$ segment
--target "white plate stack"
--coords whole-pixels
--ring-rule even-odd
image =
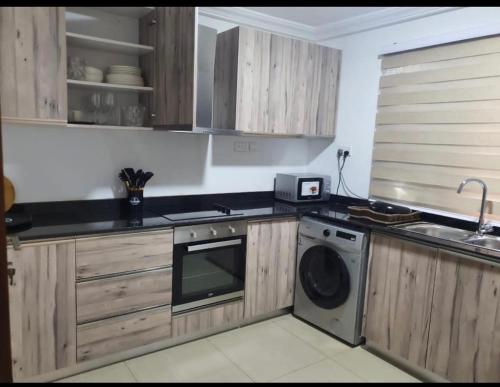
[[[141,75],[141,69],[137,67],[132,66],[118,65],[113,65],[109,67],[108,75],[107,73],[106,78],[106,82],[108,83],[125,85],[136,86],[144,86],[144,81]]]

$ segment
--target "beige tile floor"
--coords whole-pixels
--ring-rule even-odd
[[[269,381],[276,382],[418,382],[418,380],[360,347],[351,348],[288,314],[275,318],[160,351],[60,380],[60,382],[265,382]]]

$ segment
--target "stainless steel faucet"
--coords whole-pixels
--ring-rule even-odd
[[[487,190],[487,186],[485,182],[479,179],[475,178],[467,178],[461,182],[457,190],[457,192],[459,195],[462,191],[465,185],[471,182],[475,182],[479,183],[482,187],[482,197],[481,208],[478,223],[478,228],[476,232],[477,236],[482,236],[486,232],[492,231],[493,227],[489,224],[485,224],[484,218],[484,214],[486,205]]]

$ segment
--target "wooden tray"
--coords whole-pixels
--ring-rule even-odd
[[[417,211],[413,211],[408,214],[387,214],[376,212],[365,206],[348,206],[348,213],[350,217],[367,219],[374,222],[390,225],[420,220],[421,212]]]

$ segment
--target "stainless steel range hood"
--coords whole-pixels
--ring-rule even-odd
[[[215,82],[217,34],[239,25],[227,22],[221,23],[209,18],[203,17],[198,17],[196,36],[196,47],[197,53],[196,62],[196,93],[195,98],[196,102],[195,121],[196,123],[194,127],[190,125],[182,125],[170,126],[162,129],[173,132],[212,135],[235,136],[269,137],[284,138],[306,138],[311,137],[301,134],[276,134],[265,132],[245,132],[231,128],[220,128],[214,127],[213,107],[214,103]],[[322,137],[334,140],[331,136]],[[314,138],[322,138],[318,136],[314,136]]]

